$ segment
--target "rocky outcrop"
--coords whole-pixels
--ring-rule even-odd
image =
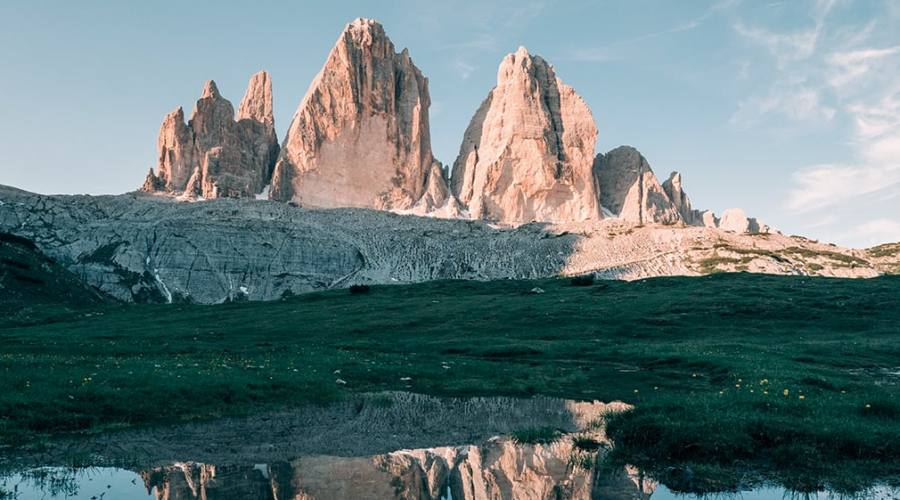
[[[738,233],[745,233],[750,232],[750,222],[744,211],[738,208],[732,208],[724,211],[718,223],[718,227],[723,230]]]
[[[764,238],[703,227],[643,225],[617,219],[548,225],[528,224],[512,229],[499,229],[478,221],[419,217],[362,209],[309,210],[282,203],[242,199],[222,199],[196,203],[180,203],[174,198],[136,194],[113,196],[43,196],[0,186],[0,229],[34,240],[42,251],[97,288],[120,299],[130,301],[214,303],[232,299],[271,300],[289,294],[345,286],[354,283],[405,283],[439,279],[517,279],[593,273],[606,278],[633,279],[664,275],[696,275],[711,271],[701,263],[711,258],[716,245],[726,244],[737,249],[755,249],[735,260],[751,258],[746,270],[776,274],[806,274],[847,277],[866,277],[880,274],[861,251],[843,249],[774,233]]]
[[[709,228],[717,228],[719,224],[719,220],[712,211],[708,210],[700,211],[697,217],[695,217],[696,221],[696,225],[698,225]]]
[[[658,181],[646,159],[635,148],[628,146],[621,146],[605,154],[598,154],[594,162],[594,172],[600,187],[600,202],[602,206],[622,219],[639,224],[672,224],[682,221],[682,217],[678,209]]]
[[[574,90],[559,79],[550,64],[540,57],[529,53],[525,48],[519,48],[517,52],[506,56],[499,67],[496,85],[482,104],[468,126],[453,169],[451,186],[453,192],[472,217],[508,224],[580,221],[600,218],[596,187],[591,170],[597,131],[590,109]]]
[[[681,217],[682,221],[686,224],[694,224],[698,217],[702,218],[697,211],[693,210],[689,198],[682,185],[682,178],[679,172],[673,171],[667,180],[663,182],[662,187],[668,197]]]
[[[273,178],[271,196],[273,200],[293,201],[305,207],[360,207],[393,210],[409,209],[417,203],[425,191],[432,163],[428,110],[430,103],[427,80],[413,63],[407,50],[397,53],[381,25],[373,20],[357,19],[346,27],[300,104],[286,136]]]
[[[447,170],[435,159],[428,173],[425,191],[420,199],[412,209],[399,212],[409,214],[445,218],[461,218],[466,217],[454,195],[449,192]]]
[[[140,189],[146,192],[164,192],[188,196],[198,196],[206,198],[229,197],[248,197],[259,193],[268,184],[279,149],[274,126],[271,83],[268,73],[260,72],[252,77],[236,121],[233,106],[221,95],[214,81],[207,82],[187,124],[181,107],[166,115],[161,126],[157,144],[159,155],[155,174],[152,169]]]
[[[762,233],[768,233],[773,232],[771,228],[759,219],[748,217],[742,208],[731,208],[724,211],[717,222],[717,227],[725,231],[740,233],[749,233],[753,234]]]

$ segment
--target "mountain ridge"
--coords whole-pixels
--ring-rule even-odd
[[[639,224],[617,219],[558,224],[532,223],[509,228],[475,220],[443,219],[356,208],[310,209],[264,200],[224,198],[195,203],[140,193],[100,196],[72,195],[44,196],[0,185],[0,230],[31,239],[43,252],[108,295],[127,301],[216,303],[232,300],[270,300],[309,291],[346,287],[358,283],[409,283],[445,279],[493,280],[590,274],[602,278],[631,280],[657,276],[684,275],[693,276],[725,271],[844,277],[871,277],[900,271],[900,253],[890,246],[866,250],[845,249],[796,236],[777,234],[742,234],[703,226]]]
[[[431,152],[428,80],[413,62],[408,48],[398,52],[380,22],[360,17],[346,25],[300,103],[280,148],[275,137],[270,77],[264,70],[252,77],[236,118],[230,103],[219,94],[214,82],[209,81],[186,127],[181,107],[165,117],[158,141],[159,158],[140,190],[192,199],[226,197],[264,197],[312,208],[360,207],[447,218],[476,219],[512,226],[534,222],[563,223],[617,217],[631,221],[716,227],[725,219],[727,230],[764,233],[774,230],[735,209],[720,217],[681,206],[686,198],[678,173],[678,193],[664,187],[637,149],[623,146],[604,154],[595,152],[597,128],[591,109],[572,87],[565,85],[548,61],[522,47],[501,59],[496,82],[466,128],[453,169],[445,169]]]

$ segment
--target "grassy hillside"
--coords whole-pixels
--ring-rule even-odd
[[[271,303],[249,302],[215,306],[101,305],[63,321],[25,326],[0,323],[0,368],[7,390],[0,392],[0,440],[27,447],[41,436],[221,416],[334,399],[352,391],[407,390],[438,395],[551,395],[577,399],[622,400],[636,405],[636,410],[610,421],[610,431],[617,444],[612,460],[638,464],[674,485],[704,477],[712,489],[755,477],[847,487],[900,474],[900,276],[861,280],[722,274],[699,278],[662,278],[633,282],[604,282],[560,280],[426,283],[421,285],[375,286],[366,294],[339,290],[305,295]]]
[[[47,321],[56,316],[65,317],[70,313],[85,307],[98,305],[108,301],[105,297],[83,283],[81,279],[39,251],[32,241],[10,234],[0,232],[0,315],[5,323],[25,323],[36,320]]]

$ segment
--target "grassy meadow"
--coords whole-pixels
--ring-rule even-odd
[[[503,395],[526,396],[538,394],[576,399],[629,402],[636,408],[609,421],[609,432],[616,445],[606,461],[635,464],[667,483],[686,489],[728,489],[762,479],[805,488],[821,485],[847,490],[900,477],[900,277],[854,280],[741,274],[619,282],[563,279],[489,282],[455,281],[372,287],[366,294],[337,290],[298,296],[275,302],[244,302],[212,306],[88,304],[43,316],[40,311],[0,318],[0,443],[14,453],[59,435],[219,417],[335,400],[350,392],[403,390],[443,396]]]

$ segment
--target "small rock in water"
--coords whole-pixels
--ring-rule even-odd
[[[336,383],[340,385],[345,385],[348,383],[344,380],[339,378],[335,380],[335,384]]]
[[[534,287],[536,288],[532,288],[529,292],[531,294],[542,294],[546,292],[541,288],[539,287]]]

